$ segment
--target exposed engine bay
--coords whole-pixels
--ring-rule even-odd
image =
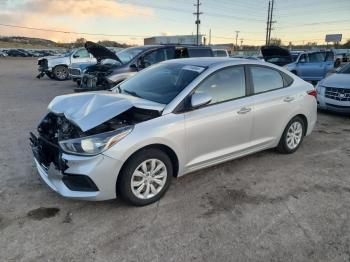
[[[76,125],[69,120],[62,114],[56,114],[49,112],[42,120],[37,129],[39,135],[37,138],[32,132],[30,138],[33,151],[35,157],[40,163],[46,167],[53,163],[57,169],[64,171],[67,168],[61,160],[62,149],[60,148],[59,143],[61,141],[89,136],[116,130],[123,127],[137,124],[160,116],[160,112],[155,110],[144,109],[133,107],[117,116],[95,127],[84,132]]]

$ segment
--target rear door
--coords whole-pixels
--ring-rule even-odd
[[[293,79],[279,70],[264,66],[252,65],[250,67],[250,71],[253,97],[254,101],[254,119],[252,135],[252,146],[258,149],[269,147],[279,138],[293,110],[297,106],[298,92],[296,88],[290,86],[293,81]]]

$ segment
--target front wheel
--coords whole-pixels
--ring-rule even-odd
[[[278,151],[285,154],[289,154],[293,153],[298,149],[302,142],[304,137],[305,131],[305,124],[302,118],[297,116],[290,121],[284,131],[280,140],[279,144],[277,148]]]
[[[142,206],[150,204],[160,199],[168,189],[172,178],[173,170],[172,163],[167,154],[160,150],[156,149],[146,149],[137,153],[128,160],[120,175],[117,186],[117,191],[124,200],[134,205]]]
[[[65,66],[59,65],[61,66],[56,66],[53,70],[53,75],[55,78],[56,79],[60,81],[67,80],[69,76],[68,68]]]

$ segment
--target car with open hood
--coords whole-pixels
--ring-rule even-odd
[[[279,46],[262,46],[261,49],[261,53],[263,57],[264,61],[280,66],[283,66],[292,62],[293,62],[293,59],[291,54],[288,49],[283,48]]]
[[[189,58],[170,60],[151,66],[116,86],[111,91],[89,92],[72,94],[55,97],[48,107],[48,112],[39,123],[36,134],[31,133],[31,144],[36,165],[39,174],[49,187],[64,196],[77,199],[98,200],[114,199],[118,196],[135,205],[146,205],[158,200],[169,188],[172,178],[269,148],[276,148],[283,153],[293,153],[299,148],[305,136],[310,134],[316,122],[317,111],[316,92],[313,86],[280,67],[270,64],[252,60],[224,58]]]
[[[292,63],[288,64],[283,67],[301,78],[307,81],[319,81],[326,77],[327,74],[333,70],[335,65],[334,56],[333,52],[329,51],[311,51],[305,52],[299,54],[298,58]]]
[[[318,108],[343,113],[350,113],[350,63],[349,63],[338,69],[337,69],[335,73],[330,75],[318,83],[316,88],[318,93]]]
[[[100,71],[102,74],[114,68],[119,67],[123,64],[117,55],[115,50],[112,50],[101,45],[89,41],[85,43],[85,49],[97,60],[93,61],[88,61],[80,63],[74,63],[69,66],[69,75],[73,81],[77,83],[79,87],[80,86],[83,74],[87,71],[86,70]]]
[[[69,79],[69,72],[68,67],[75,63],[89,63],[93,64],[97,63],[97,59],[84,48],[78,48],[59,55],[42,57],[38,59],[38,69],[39,73],[36,78],[40,78],[46,75],[52,79],[60,80],[61,81]]]
[[[102,90],[110,89],[111,88],[140,71],[154,64],[167,60],[179,58],[198,57],[214,57],[212,49],[210,47],[196,46],[167,45],[147,45],[141,46],[127,48],[115,54],[121,64],[112,64],[110,63],[105,65],[99,64],[85,68],[80,87],[75,89],[76,92]],[[99,45],[88,41],[84,47],[95,56],[94,50],[100,50]],[[115,59],[112,57],[107,57],[110,59]]]

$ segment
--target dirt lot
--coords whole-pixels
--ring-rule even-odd
[[[128,206],[119,200],[95,203],[65,199],[50,190],[39,178],[34,168],[28,141],[28,133],[35,128],[47,105],[54,96],[72,92],[74,85],[71,81],[59,82],[46,79],[36,80],[36,61],[32,59],[1,59],[0,65],[0,261],[240,261],[350,261],[350,117],[319,112],[318,124],[312,135],[306,138],[300,150],[292,155],[281,155],[271,150],[233,161],[174,180],[171,189],[159,203],[140,208]]]

